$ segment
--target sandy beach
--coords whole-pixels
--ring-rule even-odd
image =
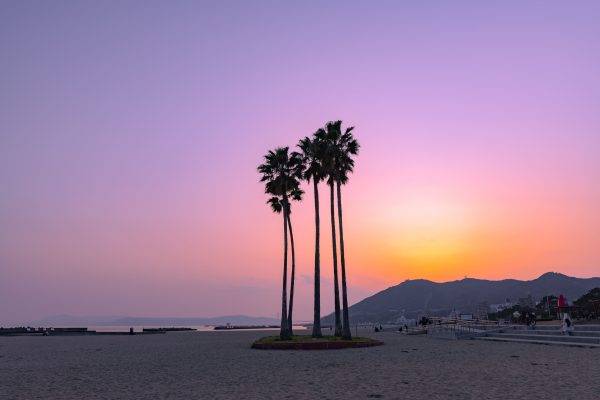
[[[595,349],[586,349],[507,343],[489,343],[472,340],[454,341],[414,336],[405,336],[387,332],[368,335],[386,341],[385,346],[376,348],[322,351],[267,351],[250,349],[251,342],[266,332],[186,332],[161,335],[96,337],[92,336],[66,337],[0,337],[0,399],[109,399],[146,398],[175,399],[226,399],[233,398],[256,399],[349,399],[383,398],[388,399],[415,398],[444,399],[553,399],[597,399],[600,392],[600,353]]]

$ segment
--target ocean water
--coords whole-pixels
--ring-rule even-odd
[[[86,327],[90,330],[100,332],[129,332],[130,328],[133,327],[135,332],[142,332],[142,328],[166,328],[173,327],[172,325],[168,326],[121,326],[99,325],[93,325]],[[197,326],[193,325],[187,325],[183,326],[175,326],[180,327],[192,328],[199,332],[224,332],[241,331],[239,330],[214,330],[214,326],[204,325]],[[255,330],[278,331],[280,328],[257,328],[255,329],[244,329],[243,331],[251,330]],[[294,330],[302,331],[307,329],[303,326],[294,326]]]

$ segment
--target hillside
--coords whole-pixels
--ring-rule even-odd
[[[503,303],[508,299],[514,302],[521,298],[531,295],[534,301],[538,300],[545,295],[557,295],[563,293],[571,302],[595,287],[600,287],[600,278],[591,278],[587,279],[571,277],[557,273],[545,273],[536,279],[528,281],[522,281],[511,279],[496,281],[467,278],[453,282],[438,283],[426,280],[408,280],[400,284],[384,290],[355,304],[350,307],[350,317],[352,322],[362,322],[394,320],[403,314],[408,317],[414,317],[425,312],[431,315],[446,316],[454,309],[464,312],[473,312],[479,303],[486,302],[490,304]],[[333,323],[333,314],[323,317],[323,323]]]

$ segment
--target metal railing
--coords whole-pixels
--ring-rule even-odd
[[[493,331],[497,331],[511,327],[512,325],[501,323],[497,321],[477,320],[466,320],[443,318],[430,318],[431,323],[424,326],[427,330],[427,334],[440,337],[447,337],[460,339],[486,335],[485,334]]]

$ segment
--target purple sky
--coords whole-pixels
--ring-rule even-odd
[[[274,317],[278,309],[281,260],[281,221],[268,210],[255,168],[268,148],[293,144],[333,118],[355,126],[362,149],[356,172],[344,193],[351,302],[408,278],[457,279],[466,275],[494,279],[509,277],[529,279],[551,269],[577,276],[600,275],[600,156],[600,2],[592,1],[423,2],[419,1],[323,2],[172,2],[4,1],[0,7],[0,326],[55,314],[169,316],[205,316],[241,313]],[[313,227],[311,190],[294,212],[299,254],[298,319],[310,319]],[[332,310],[328,236],[323,237],[323,310]]]

